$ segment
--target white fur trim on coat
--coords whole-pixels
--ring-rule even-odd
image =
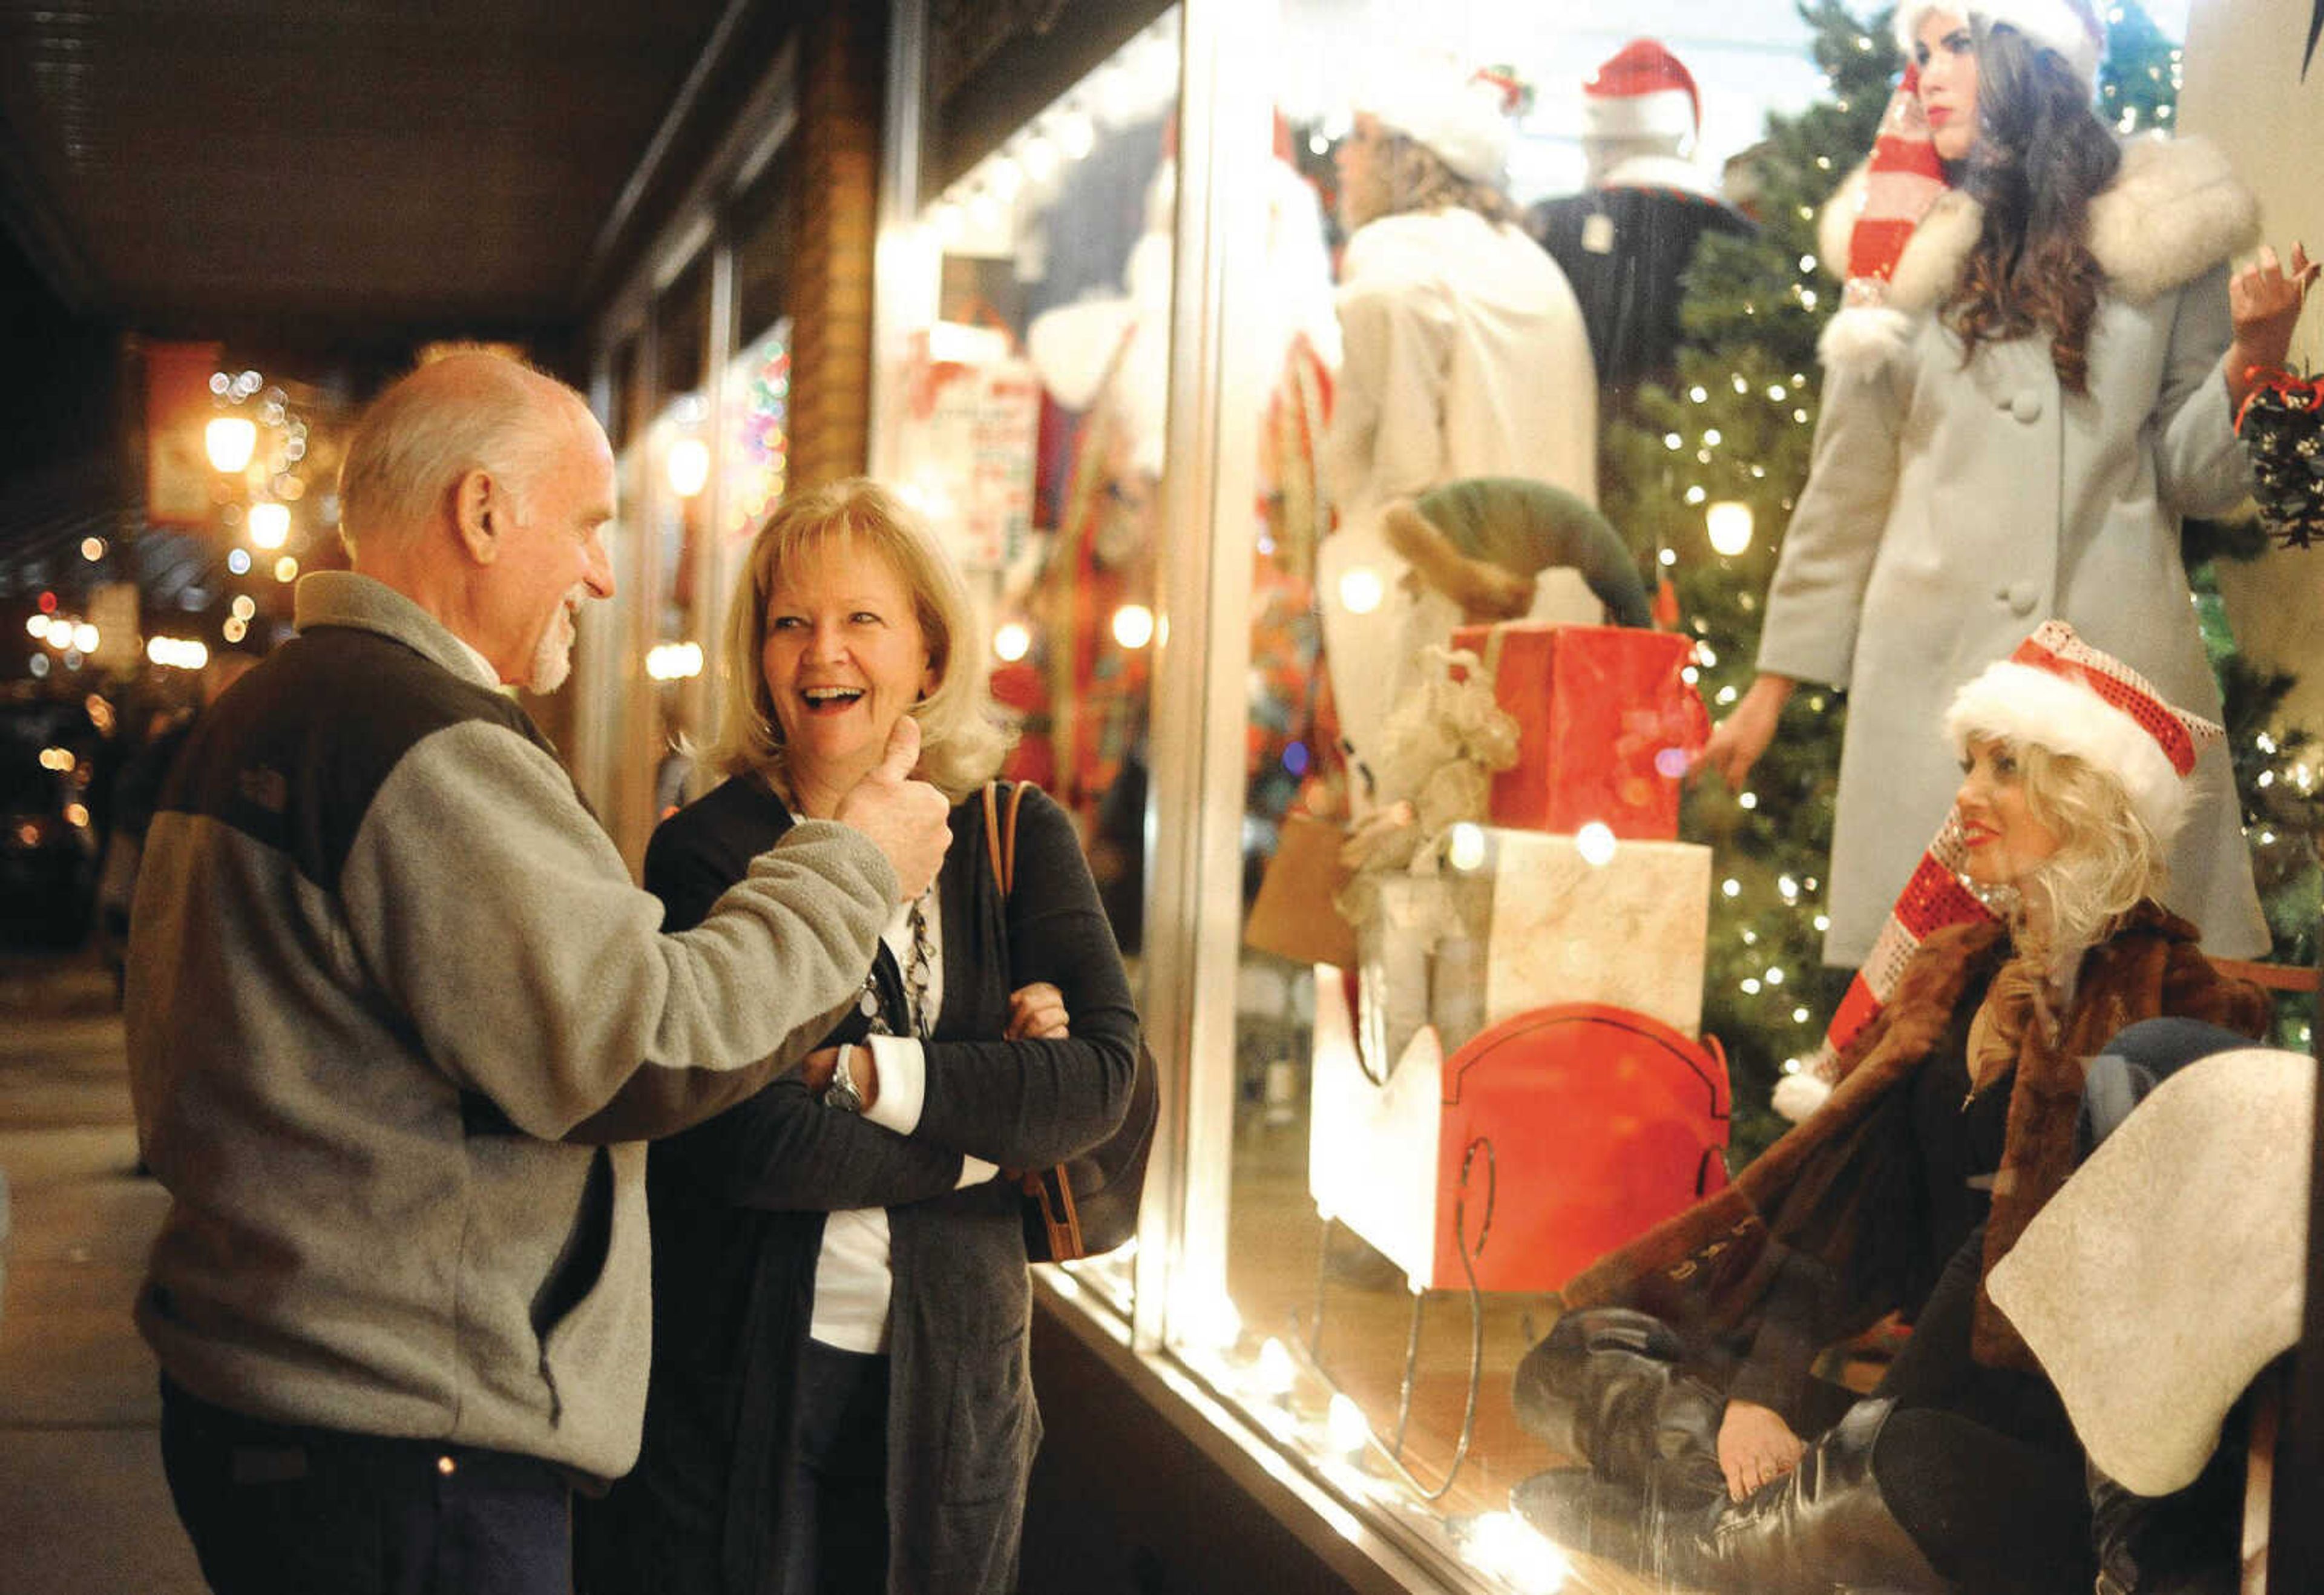
[[[1957,754],[1964,751],[1970,736],[1992,737],[2075,756],[2120,779],[2135,812],[2160,843],[2168,845],[2184,818],[2188,797],[2184,782],[2155,738],[2129,715],[2104,702],[2089,689],[2047,669],[2005,660],[1990,666],[1960,689],[1945,716],[1945,733]]]
[[[2126,142],[2116,179],[2090,203],[2085,238],[2113,293],[2135,305],[2147,303],[2255,245],[2260,235],[2257,200],[2235,176],[2218,148],[2199,136],[2171,139],[2156,134]],[[1983,207],[1958,189],[1939,197],[1904,246],[1888,283],[1884,309],[1903,318],[1866,317],[1867,307],[1845,307],[1826,328],[1820,347],[1825,362],[1868,360],[1900,351],[1920,316],[1938,309],[1957,285],[1981,230]],[[1846,272],[1849,235],[1864,202],[1864,168],[1860,165],[1837,189],[1818,220],[1822,264],[1836,276]]]

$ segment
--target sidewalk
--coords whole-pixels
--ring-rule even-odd
[[[161,1191],[131,1174],[135,1156],[121,1028],[110,977],[91,957],[0,953],[0,1171],[9,1185],[11,1218],[0,1295],[0,1595],[197,1595],[204,1589],[169,1500],[159,1461],[154,1364],[130,1322],[131,1303],[150,1240],[164,1209]]]

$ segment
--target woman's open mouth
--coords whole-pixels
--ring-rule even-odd
[[[843,713],[865,696],[863,689],[835,687],[819,687],[802,689],[800,695],[811,715],[834,715]]]

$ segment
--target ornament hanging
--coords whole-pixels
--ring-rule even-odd
[[[2278,372],[2264,373],[2238,412],[2236,428],[2252,458],[2255,497],[2264,530],[2285,547],[2305,549],[2324,530],[2324,381]]]

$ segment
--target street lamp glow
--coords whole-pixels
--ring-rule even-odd
[[[249,419],[238,416],[219,416],[208,421],[205,434],[206,452],[215,469],[225,474],[238,473],[245,468],[254,449],[256,428]]]
[[[710,465],[708,447],[700,438],[682,438],[672,442],[668,452],[666,468],[669,481],[673,492],[683,500],[698,496],[706,484]]]
[[[1753,513],[1749,504],[1736,501],[1721,501],[1709,505],[1705,516],[1708,539],[1714,550],[1721,556],[1731,557],[1741,555],[1750,545],[1754,529]]]
[[[999,627],[994,634],[993,646],[995,655],[1005,662],[1015,662],[1023,659],[1030,650],[1031,632],[1023,622],[1009,622]]]
[[[1485,862],[1487,851],[1485,834],[1481,827],[1471,822],[1458,822],[1451,827],[1447,847],[1447,861],[1455,870],[1469,872],[1478,870]]]
[[[1116,641],[1124,649],[1135,650],[1146,647],[1153,639],[1156,622],[1152,612],[1145,606],[1133,604],[1121,606],[1112,617],[1111,629]]]
[[[648,677],[657,681],[672,681],[698,676],[703,668],[704,656],[700,644],[691,641],[659,643],[649,650],[646,663]]]
[[[290,519],[289,508],[282,503],[268,501],[252,504],[246,520],[253,546],[264,550],[281,549],[287,542]]]
[[[94,654],[99,646],[100,635],[98,628],[91,622],[83,622],[74,625],[72,632],[72,646],[84,655]]]
[[[1379,609],[1386,595],[1385,583],[1379,573],[1368,567],[1356,567],[1348,570],[1342,576],[1339,585],[1339,598],[1343,606],[1352,613],[1368,614]]]
[[[1603,867],[1611,861],[1617,849],[1617,840],[1610,828],[1602,822],[1593,820],[1583,825],[1575,834],[1576,850],[1584,862],[1594,868]]]

